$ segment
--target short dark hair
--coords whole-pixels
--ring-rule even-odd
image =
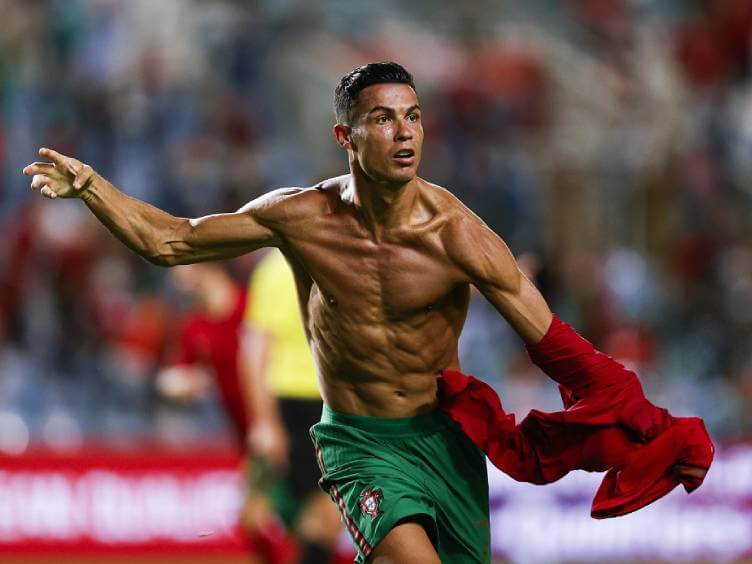
[[[334,113],[338,123],[349,123],[351,118],[351,112],[356,104],[360,91],[369,86],[384,83],[405,83],[415,89],[412,75],[403,67],[396,63],[387,61],[367,64],[350,71],[342,77],[334,92]]]

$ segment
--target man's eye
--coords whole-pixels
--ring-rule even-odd
[[[414,123],[418,121],[419,121],[419,116],[416,114],[411,114],[407,117],[409,121]]]
[[[377,120],[376,120],[378,124],[383,124],[388,122],[388,117],[384,115],[377,117]]]

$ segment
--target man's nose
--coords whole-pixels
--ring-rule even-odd
[[[398,125],[395,137],[396,141],[403,141],[407,140],[412,139],[412,132],[409,123],[405,120],[398,120]]]

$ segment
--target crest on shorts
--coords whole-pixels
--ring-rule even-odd
[[[372,489],[369,487],[364,490],[360,495],[360,508],[363,515],[369,515],[373,521],[377,517],[381,515],[380,507],[380,503],[383,498],[383,495],[380,489]]]

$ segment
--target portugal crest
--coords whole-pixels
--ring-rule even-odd
[[[383,495],[380,489],[376,489],[366,488],[360,495],[360,508],[363,515],[369,515],[373,521],[375,519],[382,514],[381,513],[379,506],[382,499],[383,499]]]

